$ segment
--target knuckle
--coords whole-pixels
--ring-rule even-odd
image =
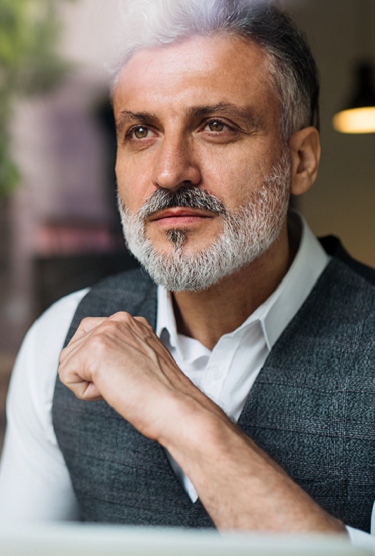
[[[135,318],[137,321],[145,326],[150,327],[149,323],[146,318],[142,317],[135,317]]]
[[[99,329],[98,327],[97,333],[93,337],[97,336],[96,335],[100,336],[105,335],[110,335],[116,333],[116,332],[120,327],[120,322],[108,319],[106,321],[102,323],[102,324]]]
[[[58,370],[58,375],[60,380],[64,385],[66,380],[66,375],[65,368],[62,367],[62,365],[59,365]]]
[[[107,342],[107,335],[104,333],[97,333],[90,338],[89,345],[92,347],[101,348],[106,346]]]
[[[66,355],[66,348],[64,348],[60,353],[59,357],[59,361],[60,365],[64,360]]]
[[[120,311],[112,315],[109,319],[110,320],[113,322],[121,321],[122,322],[129,322],[133,320],[133,318],[130,314],[130,313],[124,311]]]
[[[86,317],[82,319],[79,325],[78,329],[85,329],[89,326],[90,326],[93,321],[96,320],[95,318],[91,317]]]
[[[108,342],[106,334],[101,333],[97,333],[90,337],[87,342],[86,348],[90,354],[97,356],[104,352],[107,348]]]

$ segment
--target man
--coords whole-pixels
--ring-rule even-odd
[[[347,533],[359,544],[372,539],[354,528],[370,532],[371,511],[375,495],[372,456],[371,398],[374,370],[373,326],[374,272],[353,261],[334,240],[327,241],[328,255],[296,214],[287,215],[289,195],[307,192],[317,177],[320,155],[318,124],[318,82],[314,61],[300,33],[276,6],[235,1],[163,3],[159,14],[157,1],[135,2],[126,16],[128,39],[112,95],[118,132],[117,172],[120,210],[127,244],[149,274],[139,270],[112,278],[88,292],[78,292],[54,305],[29,332],[13,375],[8,408],[9,421],[0,486],[1,511],[9,517],[36,519],[77,519],[134,524],[273,531]],[[56,381],[57,359],[66,335],[65,347],[60,356],[59,377]]]

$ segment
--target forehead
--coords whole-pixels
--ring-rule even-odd
[[[135,54],[124,67],[114,91],[114,102],[115,112],[124,109],[137,111],[142,110],[156,111],[166,109],[179,111],[192,105],[230,103],[244,106],[255,105],[260,109],[267,112],[270,118],[279,114],[279,101],[267,67],[268,58],[263,48],[254,42],[231,36],[216,35],[209,37],[193,37],[172,45],[150,49],[144,49]]]

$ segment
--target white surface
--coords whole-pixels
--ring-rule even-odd
[[[196,531],[140,529],[117,526],[68,525],[40,526],[23,525],[18,527],[4,524],[0,527],[0,556],[193,556],[249,556],[363,556],[371,554],[364,549],[352,547],[348,541],[334,537],[299,537],[270,535],[264,536],[249,534],[231,534],[221,535],[215,532],[202,532]]]

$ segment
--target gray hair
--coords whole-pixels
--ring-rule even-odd
[[[297,131],[310,125],[319,128],[319,79],[315,61],[303,35],[288,15],[269,0],[119,0],[122,23],[122,28],[118,38],[118,54],[112,69],[114,76],[114,87],[125,63],[140,49],[166,46],[195,35],[206,36],[218,33],[241,37],[255,42],[263,47],[268,57],[267,68],[271,82],[277,92],[281,107],[281,132],[285,142]]]

